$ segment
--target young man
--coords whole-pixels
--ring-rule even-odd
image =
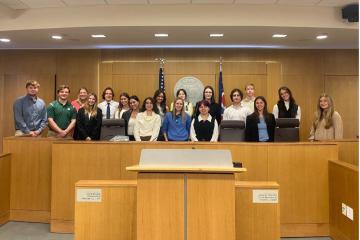
[[[245,90],[246,94],[245,98],[241,101],[241,105],[244,107],[248,108],[251,114],[252,113],[254,112],[254,108],[255,92],[255,88],[254,84],[250,83],[245,86]]]
[[[102,94],[102,97],[104,101],[98,104],[98,109],[99,107],[102,111],[103,119],[114,119],[115,117],[115,113],[119,106],[119,103],[113,100],[114,98],[114,92],[112,88],[110,87],[106,87],[108,88],[105,88]]]
[[[63,138],[68,137],[72,137],[72,133],[75,126],[76,120],[76,110],[67,99],[69,95],[70,91],[69,87],[66,85],[60,85],[57,91],[58,96],[58,100],[54,101],[50,103],[47,109],[48,116],[49,128],[48,136],[55,137]]]
[[[47,113],[44,101],[37,96],[39,90],[40,84],[36,81],[30,80],[26,82],[26,95],[18,98],[14,103],[13,108],[15,124],[15,136],[28,136],[35,137],[40,136],[42,132],[47,126]]]

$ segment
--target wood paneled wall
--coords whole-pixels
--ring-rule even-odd
[[[228,104],[230,104],[229,93],[233,87],[244,88],[244,83],[252,82],[256,83],[256,94],[266,96],[269,103],[267,108],[271,111],[277,99],[277,89],[282,85],[286,85],[291,89],[296,100],[301,107],[302,115],[300,134],[303,141],[307,139],[312,119],[320,93],[326,91],[334,97],[336,110],[344,117],[344,138],[356,138],[358,134],[358,110],[357,106],[358,98],[358,50],[270,50],[226,49],[141,49],[125,50],[108,49],[104,50],[0,50],[0,94],[1,104],[5,104],[0,111],[0,118],[2,122],[0,129],[0,136],[11,136],[14,132],[12,104],[16,97],[24,94],[25,81],[31,78],[41,82],[40,96],[48,103],[54,99],[55,83],[55,74],[58,84],[67,83],[71,88],[71,99],[76,98],[78,87],[87,86],[90,90],[101,93],[104,87],[110,85],[114,87],[118,99],[119,93],[125,90],[140,96],[152,96],[157,86],[159,64],[153,59],[161,57],[165,57],[168,61],[165,65],[165,79],[168,97],[173,95],[173,87],[177,80],[186,75],[193,75],[198,77],[206,84],[213,85],[217,90],[217,83],[219,67],[214,61],[218,60],[220,56],[224,57],[223,74],[223,81]],[[261,67],[255,67],[258,63]],[[267,63],[264,69],[263,64]]]
[[[279,191],[279,185],[275,182],[260,182],[238,181],[236,183],[236,198],[235,196],[236,204],[236,240],[261,240],[265,239],[270,240],[276,240],[280,239],[280,209],[281,197],[279,193],[278,197],[278,202],[274,203],[253,203],[253,190],[274,190]]]
[[[256,94],[265,96],[268,101],[268,110],[271,111],[278,98],[277,90],[280,86],[287,85],[292,91],[294,96],[302,111],[300,134],[302,141],[307,139],[320,93],[327,91],[334,98],[337,111],[343,116],[344,124],[344,138],[356,138],[358,134],[358,110],[355,104],[348,105],[349,98],[358,103],[358,55],[356,50],[248,50],[211,49],[207,50],[201,49],[189,50],[164,49],[160,50],[102,50],[102,63],[100,67],[100,89],[106,85],[113,85],[118,93],[122,91],[127,91],[134,93],[134,89],[139,89],[135,93],[143,99],[143,96],[151,96],[157,87],[158,77],[157,73],[159,64],[153,61],[157,57],[165,57],[168,61],[165,65],[165,73],[166,91],[168,99],[172,100],[173,92],[173,87],[177,80],[186,75],[192,75],[202,80],[205,84],[213,85],[217,93],[217,85],[219,66],[215,61],[224,56],[223,73],[223,80],[227,103],[230,104],[229,94],[232,88],[236,87],[243,90],[245,83],[253,82],[256,86]],[[335,87],[341,84],[341,92]],[[141,83],[146,83],[146,88],[143,88]],[[265,69],[263,63],[267,63]],[[140,82],[140,86],[135,85]]]
[[[35,222],[49,222],[50,218],[51,181],[51,143],[56,140],[49,138],[43,138],[29,139],[20,137],[20,138],[13,137],[5,140],[4,143],[4,152],[12,153],[11,158],[11,173],[10,214],[11,220]]]
[[[330,217],[330,236],[335,240],[345,240],[350,239],[352,240],[359,239],[359,200],[358,196],[359,184],[359,171],[358,167],[351,164],[340,161],[329,161],[329,183]],[[353,209],[353,220],[350,219],[342,214],[342,202]]]
[[[240,160],[249,171],[236,175],[236,180],[257,181],[277,181],[282,188],[281,211],[282,236],[311,236],[326,236],[328,232],[329,215],[328,210],[328,185],[327,168],[329,159],[337,159],[338,155],[337,145],[330,143],[267,144],[236,144],[226,143],[220,144],[198,143],[194,144],[190,143],[100,143],[58,142],[53,144],[52,165],[51,229],[55,232],[71,232],[73,228],[74,200],[73,186],[77,181],[96,179],[102,180],[117,179],[135,179],[137,174],[125,171],[125,167],[137,164],[140,156],[141,149],[147,148],[172,149],[184,148],[209,149],[231,149],[234,160]]]
[[[11,154],[0,154],[0,190],[1,194],[0,201],[0,226],[5,223],[8,222],[10,215],[10,180],[11,182],[10,176]]]
[[[339,160],[342,161],[349,163],[356,166],[359,166],[359,142],[356,140],[350,141],[352,140],[344,140],[342,141],[338,141],[337,143],[339,147]]]
[[[92,181],[80,181],[76,183],[76,191],[79,189],[101,189],[101,202],[81,202],[75,201],[75,240],[97,240],[101,239],[112,240],[136,240],[136,222],[137,200],[137,181],[135,180],[126,181],[114,180],[102,181],[94,180]]]
[[[76,191],[79,189],[101,189],[101,202],[79,202],[75,201],[75,240],[93,240],[104,239],[111,240],[120,239],[129,240],[136,239],[137,223],[136,225],[137,207],[137,186],[139,181],[133,180],[83,180],[76,183]],[[236,240],[278,240],[280,237],[280,203],[253,203],[253,190],[258,189],[279,190],[279,185],[274,182],[255,182],[237,181],[235,184],[235,218]],[[172,230],[176,227],[181,226],[181,220],[176,224],[170,224],[164,217],[164,223],[159,228],[158,237],[160,231]],[[178,215],[183,213],[174,210],[174,206],[169,206],[171,214]],[[166,203],[174,202],[174,193]],[[154,235],[146,234],[148,238],[155,239]],[[197,221],[205,225],[211,225],[204,221]],[[224,199],[218,198],[222,203],[224,203]],[[174,176],[169,180],[174,182]],[[174,235],[168,239],[175,239]],[[181,233],[175,236],[180,238]],[[182,197],[179,202],[184,201]],[[155,205],[159,202],[157,198]],[[171,226],[165,229],[164,226]],[[162,231],[161,235],[166,234]],[[159,216],[157,220],[162,219]],[[182,185],[180,181],[178,185]]]
[[[48,104],[55,99],[55,77],[57,80],[57,85],[64,84],[69,84],[71,89],[70,99],[76,99],[78,87],[85,86],[91,90],[97,92],[98,86],[98,67],[100,51],[92,50],[2,50],[0,53],[0,79],[0,117],[1,121],[0,132],[1,141],[0,148],[0,153],[3,150],[2,137],[10,136],[14,135],[13,104],[16,98],[25,94],[25,82],[28,80],[37,80],[40,84],[39,96]]]

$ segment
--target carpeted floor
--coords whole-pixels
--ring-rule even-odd
[[[0,240],[73,240],[74,236],[73,234],[58,234],[50,233],[49,230],[50,227],[49,224],[36,223],[16,222],[10,222],[0,227]],[[321,238],[283,238],[280,240],[331,240],[327,237],[323,237]]]

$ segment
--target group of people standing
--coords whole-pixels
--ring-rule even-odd
[[[203,91],[203,99],[194,106],[187,99],[187,93],[185,89],[179,89],[176,94],[176,98],[168,108],[166,100],[166,93],[162,90],[156,90],[153,97],[146,97],[141,105],[139,98],[135,95],[130,96],[126,93],[120,93],[119,102],[114,100],[115,94],[111,87],[105,88],[102,94],[103,101],[99,103],[96,93],[91,93],[85,88],[80,88],[77,99],[71,102],[68,99],[70,87],[62,84],[57,91],[58,99],[52,102],[46,107],[44,101],[37,96],[40,85],[37,81],[26,81],[26,95],[17,99],[13,105],[16,132],[14,136],[30,136],[35,137],[40,136],[44,129],[49,126],[48,136],[67,138],[73,138],[77,140],[100,140],[102,119],[125,119],[125,131],[130,141],[217,141],[219,136],[219,126],[222,120],[240,120],[246,123],[245,136],[246,141],[265,142],[274,141],[275,118],[301,118],[301,109],[296,103],[289,88],[283,87],[278,89],[279,101],[274,105],[272,113],[268,112],[266,99],[262,96],[255,96],[255,87],[252,83],[245,86],[245,98],[241,89],[233,89],[230,94],[232,105],[225,109],[223,116],[221,106],[214,100],[214,89],[210,86],[206,86]],[[327,94],[322,94],[319,99],[317,109],[310,133],[310,140],[319,140],[338,139],[342,138],[342,121],[340,115],[335,111],[332,99]]]

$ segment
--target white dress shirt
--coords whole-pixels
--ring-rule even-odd
[[[223,120],[238,120],[246,122],[246,117],[251,114],[250,110],[248,108],[241,106],[236,106],[232,105],[225,109],[223,117]]]
[[[241,103],[242,106],[248,108],[248,109],[250,112],[251,115],[254,111],[254,102],[255,98],[252,100],[250,100],[246,98],[242,100]]]
[[[110,119],[114,119],[115,117],[115,112],[117,111],[119,104],[118,102],[112,100],[108,103],[110,103]],[[103,120],[104,119],[106,119],[107,108],[107,104],[108,102],[106,101],[104,101],[98,104],[98,109],[99,107],[102,111]]]

